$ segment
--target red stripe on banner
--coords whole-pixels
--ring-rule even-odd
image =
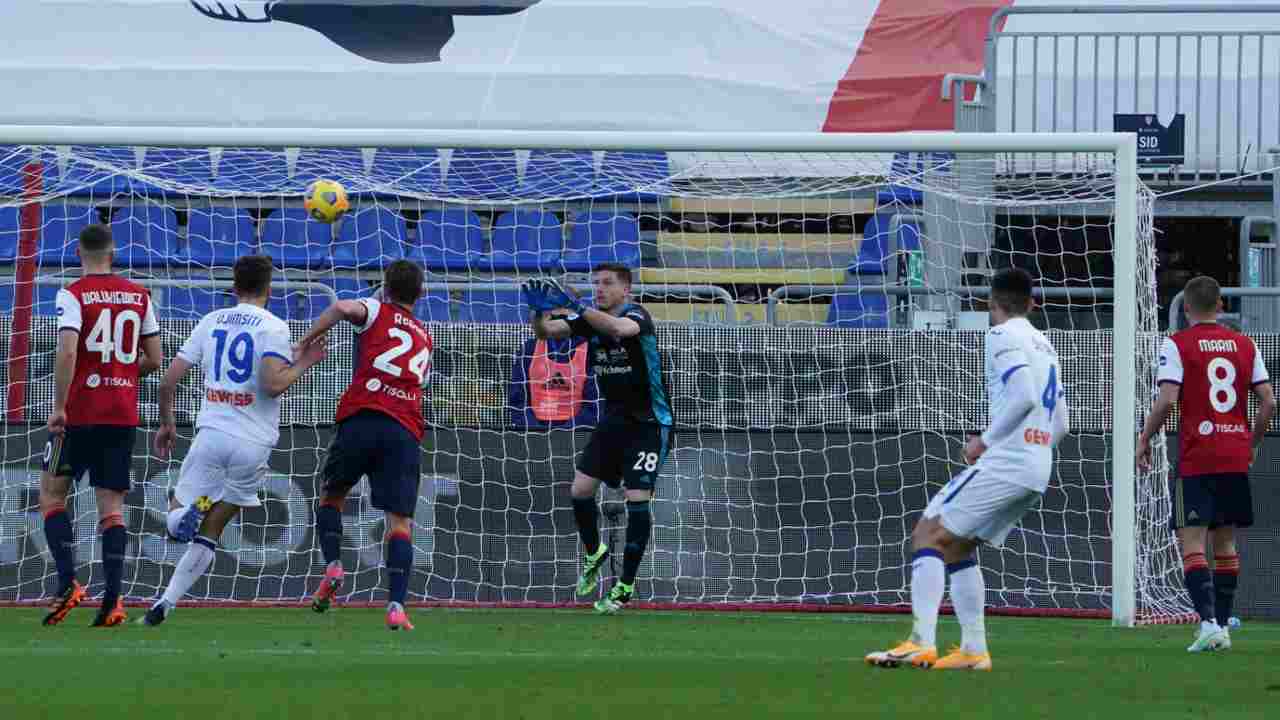
[[[989,20],[996,10],[1013,4],[1013,0],[881,0],[847,73],[838,84],[829,107],[823,132],[887,132],[911,130],[954,130],[952,105],[941,100],[941,81],[947,73],[977,74],[982,70],[984,44]]]

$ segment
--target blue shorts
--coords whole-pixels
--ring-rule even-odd
[[[421,446],[409,431],[395,419],[378,412],[361,412],[344,420],[337,426],[322,468],[322,491],[324,496],[345,496],[366,474],[369,479],[371,504],[375,509],[412,517],[416,509],[420,480]]]
[[[1174,530],[1186,527],[1206,527],[1212,530],[1220,526],[1249,527],[1254,523],[1250,483],[1247,473],[1225,473],[1187,476],[1170,476],[1173,504],[1170,521],[1170,527]]]
[[[86,426],[68,426],[64,434],[50,436],[46,443],[42,465],[43,470],[59,477],[70,477],[73,483],[79,481],[87,471],[90,487],[129,492],[133,450],[137,427],[127,426],[91,425]]]

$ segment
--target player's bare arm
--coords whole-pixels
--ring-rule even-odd
[[[368,310],[363,303],[352,300],[339,300],[326,309],[314,323],[299,343],[299,347],[305,347],[315,342],[317,338],[325,334],[340,322],[345,321],[357,325],[363,325],[368,319]]]
[[[1159,394],[1145,422],[1137,443],[1136,453],[1138,466],[1144,470],[1150,468],[1152,464],[1150,441],[1161,430],[1176,404],[1180,394],[1181,386],[1173,383],[1163,383],[1160,387]]]
[[[324,360],[326,356],[326,343],[325,336],[321,335],[311,342],[299,345],[294,355],[294,362],[290,364],[279,358],[272,356],[264,357],[262,361],[262,389],[272,398],[280,396],[312,367]]]
[[[140,362],[139,376],[144,377],[160,369],[163,363],[163,354],[161,340],[159,335],[151,335],[142,339],[142,346],[143,356]]]
[[[55,434],[64,432],[66,425],[66,407],[70,386],[74,377],[77,355],[79,333],[71,329],[64,329],[59,332],[54,374],[55,378],[55,387],[54,406],[48,421],[48,431]]]
[[[544,313],[537,311],[532,320],[532,326],[536,337],[540,339],[557,339],[569,337],[573,334],[570,325],[564,320],[548,316]]]
[[[193,365],[180,357],[176,357],[169,366],[162,379],[158,390],[159,424],[154,441],[154,447],[157,457],[166,458],[170,455],[176,440],[176,420],[174,408],[177,387]]]
[[[1259,399],[1258,412],[1253,421],[1251,442],[1252,452],[1252,460],[1256,461],[1258,451],[1265,438],[1267,430],[1275,414],[1277,406],[1273,388],[1270,382],[1257,383],[1252,388],[1252,393]]]

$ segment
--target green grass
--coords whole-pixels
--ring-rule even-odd
[[[417,629],[411,633],[388,633],[377,610],[339,608],[321,617],[305,609],[179,609],[162,628],[90,629],[93,609],[78,609],[61,627],[41,628],[38,609],[0,609],[0,707],[4,718],[95,718],[197,720],[216,718],[448,718],[635,718],[874,717],[1135,719],[1280,717],[1280,675],[1271,664],[1280,649],[1280,625],[1252,622],[1234,634],[1235,648],[1223,654],[1188,656],[1191,626],[1115,630],[1101,621],[991,618],[988,632],[996,669],[990,673],[947,673],[865,667],[861,655],[903,637],[910,627],[906,616],[637,612],[602,619],[585,611],[411,610]],[[943,618],[939,637],[943,644],[959,639],[954,619]]]

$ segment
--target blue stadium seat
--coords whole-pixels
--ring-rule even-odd
[[[407,233],[405,220],[401,215],[383,207],[368,206],[358,209],[343,220],[340,226],[338,237],[333,249],[334,267],[340,269],[380,269],[395,260],[403,257]]]
[[[376,186],[436,194],[440,194],[443,189],[443,176],[439,154],[433,149],[401,148],[383,148],[376,151],[370,175]]]
[[[498,272],[518,270],[527,271],[537,270],[545,265],[553,265],[558,262],[563,242],[563,230],[560,221],[552,212],[518,210],[500,215],[495,222],[489,254],[478,258],[477,265],[482,269]]]
[[[354,299],[370,296],[374,289],[367,282],[355,278],[345,277],[336,277],[328,282],[334,289],[339,300]]]
[[[517,196],[518,188],[516,158],[513,150],[500,150],[458,149],[453,152],[445,176],[444,193],[455,197],[473,199],[510,199]]]
[[[179,258],[188,263],[204,268],[215,266],[231,266],[238,257],[256,252],[257,243],[256,230],[252,219],[247,212],[233,208],[216,207],[212,208],[192,208],[188,213],[187,236],[186,246],[179,249]]]
[[[177,219],[173,210],[166,207],[139,204],[119,209],[115,213],[111,223],[111,230],[115,246],[114,262],[116,266],[127,267],[137,270],[150,271],[166,265],[177,257]]]
[[[286,291],[283,286],[273,287],[271,299],[269,298],[267,309],[281,319],[297,321],[311,321],[320,315],[323,311],[329,307],[331,300],[325,293],[297,289]]]
[[[196,320],[213,311],[235,305],[237,301],[231,289],[231,284],[229,280],[225,288],[185,287],[176,287],[158,288],[153,291],[158,313],[162,318]]]
[[[602,262],[618,262],[634,268],[638,266],[640,261],[639,228],[636,218],[630,214],[593,211],[576,213],[574,224],[560,264],[567,271],[585,271]]]
[[[423,321],[435,323],[444,323],[451,322],[450,300],[447,292],[440,290],[431,290],[426,292],[415,305],[414,311],[416,316]]]
[[[645,193],[644,188],[656,186],[664,187],[670,174],[669,161],[665,152],[642,152],[621,151],[605,153],[597,178],[595,196],[619,196],[627,200],[641,202],[650,202],[658,200],[658,194],[651,191]]]
[[[893,213],[878,213],[870,218],[863,232],[863,239],[856,258],[848,268],[851,274],[863,276],[870,275],[883,275],[891,269],[886,264],[893,259],[892,254],[895,249],[889,230]],[[896,246],[898,250],[910,251],[919,247],[919,228],[913,223],[901,223]]]
[[[409,257],[431,270],[469,270],[471,259],[484,253],[484,238],[480,218],[472,211],[455,209],[440,211],[430,211],[423,214],[418,226],[418,244],[409,248]]]
[[[74,196],[88,196],[95,200],[106,201],[117,195],[129,195],[132,191],[132,181],[128,175],[121,174],[121,170],[138,168],[137,156],[133,148],[120,146],[72,146],[70,155],[63,163],[59,163],[55,155],[49,159],[47,172],[45,173],[46,191],[52,190]]]
[[[331,265],[330,249],[332,244],[332,226],[314,221],[302,208],[276,209],[262,220],[261,248],[263,252],[270,256],[279,268],[325,268]]]
[[[38,260],[42,271],[51,272],[67,267],[78,267],[81,263],[77,253],[78,236],[85,226],[99,221],[98,213],[94,207],[86,205],[77,205],[60,202],[55,202],[44,205],[42,230],[39,243]]]
[[[17,255],[19,241],[20,221],[19,209],[15,207],[0,207],[0,263],[13,263]]]
[[[529,321],[529,311],[517,289],[510,290],[470,290],[464,291],[461,303],[457,305],[457,321],[465,323],[486,323],[523,324]]]
[[[859,328],[888,328],[888,303],[886,294],[871,292],[843,293],[835,295],[829,309],[827,323],[836,327]]]
[[[533,150],[526,166],[520,190],[521,196],[532,199],[563,198],[579,198],[591,196],[595,186],[595,165],[593,153],[589,151],[547,150]]]
[[[59,287],[50,285],[35,285],[33,289],[34,315],[49,316],[56,315],[56,297]],[[16,297],[16,286],[14,282],[0,283],[0,307],[5,312],[11,313],[15,309]],[[68,285],[73,278],[67,280]]]
[[[135,180],[135,190],[152,196],[170,194],[196,193],[210,185],[213,178],[211,155],[207,149],[197,148],[149,148],[145,154],[141,168],[144,173],[156,181]]]
[[[326,149],[302,148],[297,159],[293,181],[298,188],[304,188],[314,180],[322,178],[340,181],[350,192],[367,185],[362,151],[357,148],[330,148]]]
[[[227,148],[222,153],[212,185],[215,189],[240,193],[256,193],[300,195],[304,187],[289,178],[287,162],[283,151],[258,148]]]

